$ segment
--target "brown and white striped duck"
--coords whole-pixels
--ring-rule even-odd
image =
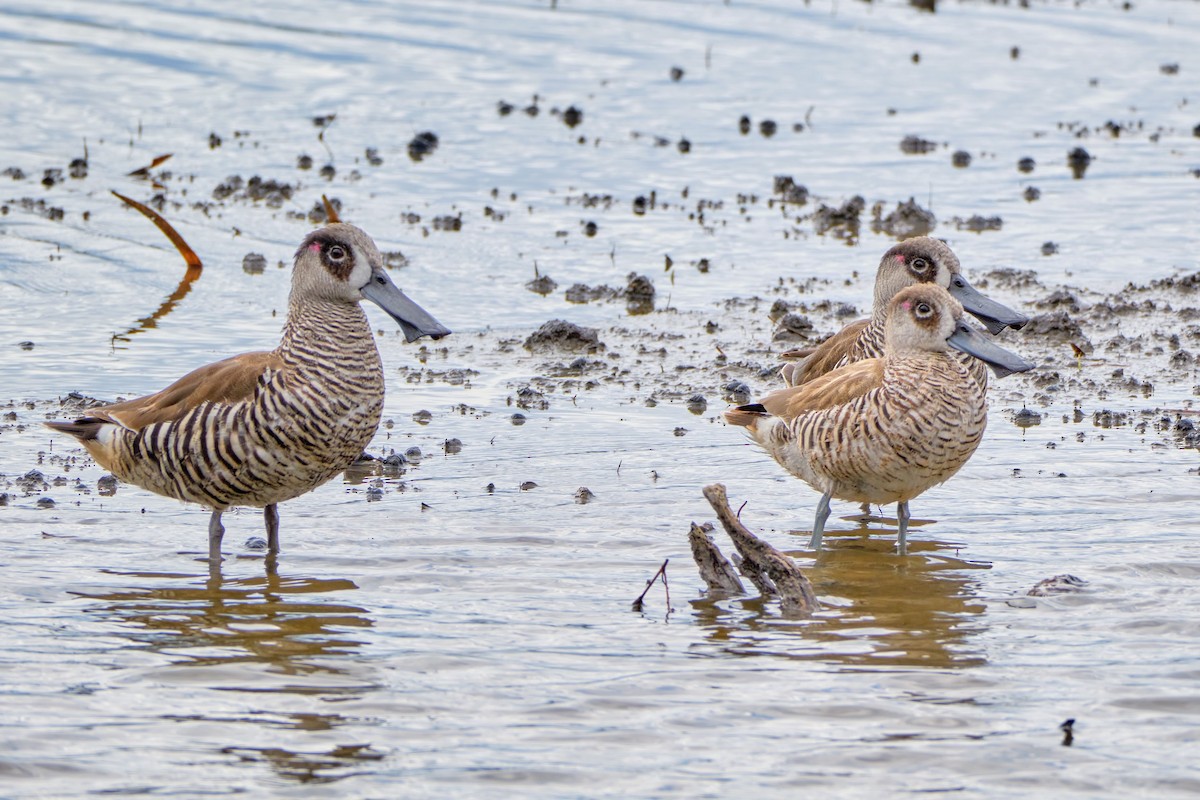
[[[884,354],[884,332],[890,300],[907,286],[933,283],[945,288],[994,335],[1007,327],[1020,328],[1030,321],[1028,317],[986,297],[973,288],[962,273],[959,259],[943,241],[929,237],[915,237],[889,248],[881,260],[875,280],[872,317],[851,323],[815,348],[785,352],[784,359],[796,359],[783,365],[780,372],[787,386],[799,386],[829,372],[839,366],[866,358],[878,357]],[[960,358],[980,383],[986,388],[987,371],[983,363],[961,353]],[[996,372],[999,378],[1008,373]]]
[[[1034,365],[997,345],[963,320],[963,305],[939,285],[926,283],[901,290],[889,303],[882,357],[857,360],[797,387],[784,388],[768,394],[761,402],[726,411],[726,421],[747,428],[753,438],[784,468],[821,492],[810,547],[819,550],[832,498],[874,504],[898,503],[898,549],[905,554],[910,500],[953,476],[978,448],[986,423],[985,389],[950,350],[965,352],[1006,374],[1031,369]]]
[[[386,273],[381,255],[371,238],[356,226],[338,223],[314,231],[304,239],[295,255],[288,314],[280,343],[273,351],[245,353],[199,368],[155,394],[93,409],[75,422],[46,422],[50,428],[75,436],[97,462],[120,479],[156,493],[213,508],[209,529],[209,560],[215,564],[221,560],[222,512],[233,506],[263,507],[269,553],[279,552],[277,504],[310,491],[343,471],[362,453],[378,429],[384,398],[384,375],[374,337],[360,302],[365,298],[379,305],[398,322],[409,342],[424,336],[439,338],[451,332],[401,292]]]

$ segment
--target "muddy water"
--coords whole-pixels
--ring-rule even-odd
[[[0,538],[0,797],[73,797],[128,794],[418,797],[791,795],[813,789],[843,797],[948,790],[967,796],[1200,792],[1195,756],[1200,697],[1195,414],[1200,141],[1195,135],[1200,8],[1195,3],[939,5],[934,14],[896,3],[560,3],[278,5],[0,4],[4,91],[0,189]],[[374,311],[390,385],[374,456],[420,448],[401,472],[367,466],[282,507],[283,557],[272,569],[242,544],[262,531],[257,511],[227,515],[229,560],[217,574],[199,562],[208,512],[120,485],[111,491],[82,452],[37,425],[76,409],[69,391],[106,400],[155,390],[195,365],[276,341],[286,301],[288,262],[322,193],[406,262],[393,277],[458,333],[437,345],[410,346]],[[808,317],[817,337],[840,326],[839,303],[866,310],[874,265],[894,237],[871,226],[910,198],[931,213],[977,285],[1040,318],[1034,332],[1004,339],[1043,367],[993,385],[986,441],[959,476],[915,501],[909,558],[894,557],[889,525],[835,519],[820,557],[804,551],[816,499],[718,420],[732,381],[767,390],[776,353],[802,340],[773,338],[775,300]],[[687,524],[712,518],[699,488],[723,481],[749,527],[799,558],[825,606],[813,619],[787,619],[770,600],[705,597],[689,559]],[[158,231],[109,195],[113,189],[158,204],[207,262],[201,278],[181,292],[182,264]],[[553,317],[595,327],[603,349],[527,351],[525,337]],[[655,283],[654,311],[633,316],[620,292],[633,271]],[[1028,596],[1039,581],[1069,572],[1087,583],[1068,592]],[[806,203],[781,203],[774,178],[787,175],[808,189]],[[665,559],[670,597],[656,583],[639,614],[629,606]],[[862,195],[859,225],[833,225],[827,212]],[[437,134],[438,149],[416,161],[408,144],[422,130]],[[1067,154],[1081,146],[1092,159],[1076,179]],[[571,303],[573,284],[614,289]],[[544,296],[524,286],[538,274],[558,284]],[[909,135],[932,143],[924,154],[900,148]],[[248,253],[266,256],[262,272],[240,268]],[[128,175],[171,152],[146,178]],[[1059,724],[1076,720],[1069,747]]]

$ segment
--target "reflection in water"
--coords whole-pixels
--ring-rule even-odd
[[[908,558],[896,557],[894,529],[868,529],[865,524],[851,536],[832,534],[814,564],[804,566],[805,552],[793,552],[827,608],[813,619],[800,622],[780,619],[777,609],[758,598],[727,600],[701,599],[692,602],[701,623],[709,628],[709,638],[734,654],[776,654],[852,665],[952,667],[971,667],[987,663],[981,651],[970,646],[970,637],[982,630],[983,603],[976,599],[970,571],[990,567],[934,553],[954,548],[948,543],[925,540],[910,541]],[[743,613],[731,612],[731,603]]]
[[[384,758],[385,754],[373,749],[367,744],[337,745],[327,751],[312,753],[299,753],[279,748],[222,748],[223,753],[235,755],[245,762],[268,762],[277,775],[303,783],[328,783],[350,777],[356,764],[378,761]],[[340,770],[352,770],[347,773]]]
[[[200,276],[201,268],[189,266],[184,276],[172,294],[149,316],[139,319],[134,325],[123,332],[113,335],[112,342],[128,342],[131,336],[156,327],[159,320],[169,314],[190,291],[194,282]]]
[[[219,568],[211,570],[206,578],[170,573],[108,573],[153,583],[112,592],[79,595],[108,603],[102,611],[121,624],[122,634],[136,643],[177,658],[173,663],[187,665],[219,665],[243,663],[262,663],[275,673],[293,675],[320,672],[339,674],[341,669],[319,658],[349,654],[363,643],[341,632],[347,628],[367,628],[373,624],[362,607],[331,602],[312,596],[357,589],[355,582],[344,579],[283,578],[269,561],[265,575],[225,580]]]
[[[175,722],[240,723],[301,733],[330,731],[348,723],[342,714],[271,708],[279,703],[254,704],[249,710],[232,716],[213,714],[203,696],[191,694],[198,685],[209,689],[281,693],[294,698],[313,696],[322,699],[358,696],[376,685],[354,677],[354,662],[345,657],[357,653],[363,642],[346,634],[348,628],[369,628],[374,624],[362,607],[328,600],[331,593],[359,589],[352,580],[279,577],[274,560],[267,559],[265,575],[225,580],[218,564],[206,575],[105,571],[136,582],[136,586],[103,593],[75,593],[103,603],[101,613],[117,624],[117,631],[139,646],[170,657],[172,666],[218,668],[212,675],[191,675],[182,681],[189,693],[165,719]],[[287,748],[295,741],[282,732],[266,746],[226,745],[218,751],[246,763],[266,763],[281,777],[304,783],[330,783],[363,772],[363,763],[377,761],[385,756],[365,743],[324,743],[313,752]]]
[[[175,246],[185,261],[187,269],[183,278],[173,293],[150,316],[138,320],[137,324],[121,334],[114,334],[112,341],[129,341],[130,336],[156,327],[158,320],[169,314],[190,291],[193,283],[198,279],[202,271],[202,261],[170,223],[153,209],[113,190],[112,194],[150,219],[167,237]],[[171,157],[169,154],[154,160],[150,167],[156,166]],[[148,175],[149,167],[129,174],[134,175],[144,172]]]

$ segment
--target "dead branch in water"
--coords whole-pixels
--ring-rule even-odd
[[[328,223],[337,223],[341,222],[340,218],[337,211],[333,205],[323,193],[321,198],[326,215]]]
[[[188,267],[188,273],[192,280],[198,276],[202,266],[201,260],[194,251],[168,221],[153,209],[116,191],[111,192],[126,204],[134,208],[148,218],[166,235],[183,257]],[[195,275],[191,274],[194,269]]]
[[[740,522],[729,505],[725,487],[721,484],[713,484],[704,488],[703,492],[743,559],[739,569],[765,595],[776,594],[780,597],[782,610],[787,615],[810,615],[819,608],[819,603],[809,581],[790,558],[753,534]]]
[[[116,191],[111,192],[127,205],[137,210],[153,222],[175,246],[187,265],[187,270],[175,290],[150,316],[139,319],[135,325],[122,333],[113,335],[112,341],[128,341],[128,337],[155,327],[158,321],[170,313],[181,300],[190,292],[192,285],[202,272],[202,261],[194,251],[168,221],[153,209]]]
[[[652,578],[648,580],[645,588],[641,594],[632,602],[632,610],[637,611],[642,611],[644,604],[644,597],[655,582],[661,575],[666,597],[666,601],[668,613],[671,609],[668,580],[667,582],[666,568],[670,559],[666,559]]]
[[[710,591],[717,591],[732,594],[745,594],[745,587],[737,575],[734,567],[722,553],[709,535],[712,526],[710,522],[702,526],[693,522],[688,535],[693,556],[702,577]]]

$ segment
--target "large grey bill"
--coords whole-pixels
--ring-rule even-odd
[[[412,342],[424,336],[429,336],[435,340],[452,333],[444,326],[408,297],[396,286],[385,272],[377,270],[372,273],[370,281],[360,289],[363,296],[383,308],[400,326],[408,342]]]
[[[1027,371],[1034,368],[1035,364],[1008,350],[999,346],[964,321],[960,321],[955,331],[947,340],[952,347],[982,360],[991,368],[998,379],[1015,373]]]
[[[997,334],[1006,327],[1019,329],[1029,322],[1029,317],[1013,310],[983,295],[977,290],[961,275],[953,275],[948,291],[963,305],[964,309],[978,318],[992,335]]]

